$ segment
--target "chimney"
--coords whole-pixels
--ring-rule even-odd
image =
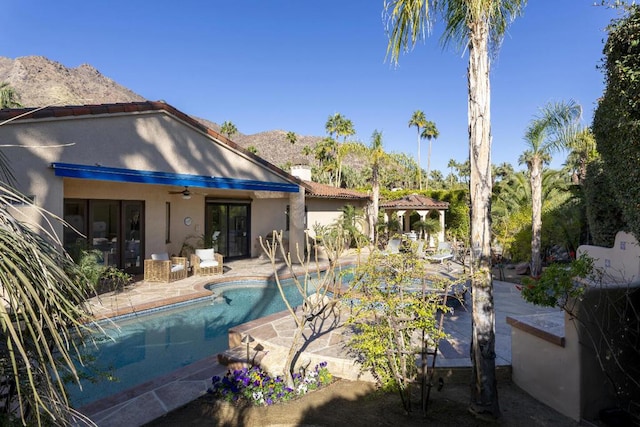
[[[311,174],[311,166],[307,165],[295,165],[291,167],[291,175],[292,175],[302,180],[307,181],[312,181]]]

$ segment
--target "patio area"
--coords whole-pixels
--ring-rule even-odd
[[[164,377],[159,378],[78,409],[100,426],[141,425],[165,414],[205,394],[213,375],[223,375],[228,367],[219,363],[216,354],[208,358],[187,366]],[[225,263],[225,273],[221,276],[199,277],[190,276],[186,279],[168,284],[137,282],[121,293],[93,298],[90,303],[95,315],[101,319],[171,304],[210,295],[205,285],[214,282],[273,277],[273,267],[268,259],[253,258]],[[446,317],[444,329],[449,335],[448,339],[441,341],[436,360],[438,375],[444,377],[446,382],[468,381],[470,368],[469,345],[471,330],[471,314],[469,304],[456,306],[454,312]],[[511,351],[511,329],[506,320],[507,316],[557,312],[525,303],[514,283],[494,281],[494,295],[496,311],[496,364],[501,377],[510,379]],[[251,348],[259,344],[266,350],[267,358],[277,359],[290,342],[294,326],[287,313],[279,313],[234,327],[231,335],[237,338],[249,333],[256,341]],[[301,359],[310,362],[317,360],[327,361],[335,375],[348,379],[359,378],[359,369],[344,348],[342,330],[338,327],[317,336],[307,348]],[[454,275],[462,271],[463,266],[454,262],[449,265],[431,264],[434,272]],[[340,259],[345,264],[355,264],[357,254],[350,252]],[[227,351],[229,356],[246,354],[246,345]],[[289,273],[283,266],[279,265],[279,274]]]

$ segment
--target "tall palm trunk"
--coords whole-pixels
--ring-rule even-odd
[[[496,417],[500,416],[495,371],[495,319],[492,277],[490,263],[491,218],[490,214],[492,186],[490,152],[491,145],[490,132],[490,90],[488,44],[489,36],[489,25],[482,15],[470,23],[468,80],[469,86],[468,112],[469,118],[470,176],[470,190],[471,206],[470,219],[473,273],[472,284],[472,340],[470,350],[474,377],[472,383],[470,410],[479,413],[489,413]]]
[[[376,232],[378,216],[379,206],[379,199],[380,187],[377,176],[377,173],[373,174],[376,176],[373,180],[372,187],[372,203],[370,215],[370,226],[369,235],[371,244],[376,243]]]
[[[430,168],[431,148],[431,137],[429,140],[428,153],[427,166],[425,182],[425,190],[428,190],[429,182]]]
[[[417,156],[418,176],[418,181],[419,189],[422,190],[422,184],[421,163],[421,143],[420,128],[418,125],[417,130],[417,136],[418,134],[417,141],[418,145],[417,146]]]
[[[540,252],[541,250],[541,235],[542,219],[541,215],[542,207],[542,161],[536,158],[532,160],[530,174],[531,193],[532,205],[532,227],[531,250],[531,256],[530,275],[535,278],[539,277],[542,269]]]

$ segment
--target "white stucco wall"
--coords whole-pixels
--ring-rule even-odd
[[[281,199],[254,199],[252,206],[252,221],[251,225],[252,235],[252,247],[251,254],[253,258],[262,255],[262,249],[259,242],[259,236],[265,237],[275,230],[277,232],[284,231],[286,227],[286,207],[289,202],[288,197]]]
[[[620,231],[616,234],[614,246],[610,248],[590,245],[582,245],[578,247],[577,252],[578,257],[584,254],[593,259],[595,267],[601,270],[607,277],[606,279],[615,282],[636,282],[640,280],[640,246],[637,240],[632,234]]]
[[[342,213],[342,208],[346,205],[352,205],[359,209],[364,209],[366,202],[357,200],[342,199],[306,198],[307,212],[307,228],[311,237],[315,237],[314,226],[317,223],[321,225],[329,225],[339,219]],[[366,222],[366,217],[363,212],[363,227],[362,232],[368,235],[368,226]]]
[[[578,421],[581,417],[581,398],[580,394],[581,378],[580,351],[581,347],[574,322],[569,316],[564,314],[564,335],[565,343],[564,347],[548,341],[528,331],[512,327],[511,332],[512,366],[512,378],[515,384],[538,400],[568,417]]]

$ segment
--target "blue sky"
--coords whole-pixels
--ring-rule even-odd
[[[398,67],[385,60],[387,41],[382,15],[382,0],[333,0],[313,1],[287,0],[219,1],[140,1],[21,0],[6,3],[3,8],[4,21],[0,28],[0,56],[13,58],[38,54],[72,68],[88,62],[106,76],[150,100],[164,100],[187,114],[217,122],[232,121],[243,134],[279,129],[303,135],[324,136],[327,117],[337,112],[352,120],[357,133],[354,138],[368,144],[374,129],[382,131],[385,150],[417,156],[417,131],[407,125],[414,110],[422,110],[437,126],[441,136],[432,144],[431,167],[447,174],[447,160],[465,161],[468,155],[466,55],[440,44],[440,29],[437,25],[431,37],[400,58]],[[526,149],[522,137],[529,122],[546,103],[572,99],[584,107],[583,124],[590,125],[595,104],[604,87],[602,72],[595,68],[600,64],[606,27],[617,12],[593,5],[594,0],[532,0],[508,31],[498,55],[492,62],[492,163],[511,162],[516,168],[519,155]],[[421,166],[427,167],[427,142],[422,142]],[[560,166],[565,154],[556,154],[552,167]]]

